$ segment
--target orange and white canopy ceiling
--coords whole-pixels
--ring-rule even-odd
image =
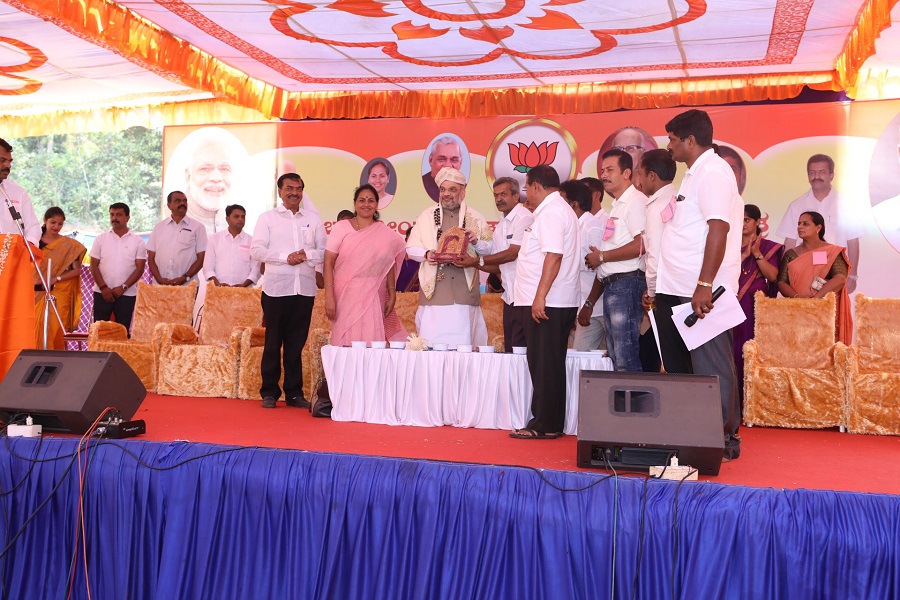
[[[875,77],[865,63],[878,47],[899,48],[900,32],[890,30],[891,12],[898,0],[355,0],[215,0],[0,0],[0,113],[9,128],[44,122],[43,128],[100,113],[113,120],[120,111],[164,110],[166,123],[187,119],[188,107],[218,106],[206,120],[404,116],[475,116],[505,114],[545,114],[785,98],[795,96],[806,85],[819,89],[856,91],[860,76],[883,92],[900,56],[896,52],[878,53]]]

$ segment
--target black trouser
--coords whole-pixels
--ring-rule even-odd
[[[315,297],[298,295],[275,297],[262,293],[261,300],[266,325],[265,342],[261,364],[262,387],[260,389],[260,396],[279,398],[282,391],[279,386],[279,381],[282,371],[282,347],[283,353],[284,378],[283,383],[284,393],[287,398],[303,397],[303,383],[301,353],[307,339]]]
[[[740,423],[740,411],[737,376],[734,362],[732,329],[727,330],[692,351],[688,351],[674,324],[672,317],[672,307],[692,301],[690,297],[680,297],[658,293],[655,298],[656,303],[655,316],[659,330],[663,366],[667,373],[692,373],[700,375],[716,375],[719,380],[722,412],[725,440],[725,454],[730,458],[739,455],[739,440],[735,439]]]
[[[515,307],[504,302],[503,305],[503,326],[504,332],[505,352],[510,353],[515,345],[521,347],[526,346],[523,319],[524,315],[523,311],[519,310]]]
[[[110,303],[105,300],[100,292],[93,292],[93,318],[94,321],[109,321],[111,315],[115,315],[115,321],[123,326],[130,332],[130,328],[136,301],[136,296],[121,296]]]
[[[531,307],[522,307],[527,350],[528,365],[534,390],[531,409],[533,417],[526,427],[544,433],[559,433],[564,431],[566,409],[566,356],[569,333],[574,323],[578,308],[545,308],[548,319],[536,324],[531,315]]]

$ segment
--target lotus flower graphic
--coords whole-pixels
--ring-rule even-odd
[[[540,165],[547,165],[552,164],[556,157],[558,142],[549,143],[545,141],[538,145],[533,141],[528,145],[520,142],[519,144],[508,143],[510,161],[514,166],[514,170],[521,173],[526,173],[532,169]]]

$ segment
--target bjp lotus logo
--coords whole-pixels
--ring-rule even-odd
[[[524,185],[527,173],[540,165],[550,166],[559,174],[560,180],[572,179],[577,171],[576,163],[577,149],[573,136],[563,127],[550,119],[524,119],[508,125],[499,132],[491,143],[485,156],[485,173],[489,187],[500,177],[511,177]]]
[[[521,142],[517,144],[508,143],[509,154],[509,158],[516,172],[525,173],[540,165],[549,165],[553,163],[556,158],[558,142],[548,143],[546,141],[537,146],[533,141],[528,145]]]

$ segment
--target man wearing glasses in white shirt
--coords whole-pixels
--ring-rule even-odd
[[[282,204],[260,216],[255,227],[251,248],[251,256],[265,265],[265,275],[261,300],[266,324],[265,342],[261,366],[262,386],[260,390],[263,408],[274,408],[282,392],[279,382],[282,372],[282,359],[284,368],[283,389],[287,406],[309,408],[309,403],[303,395],[301,352],[307,338],[316,291],[315,266],[323,262],[327,236],[324,227],[317,213],[300,208],[305,183],[297,173],[287,173],[278,178],[277,185]]]

